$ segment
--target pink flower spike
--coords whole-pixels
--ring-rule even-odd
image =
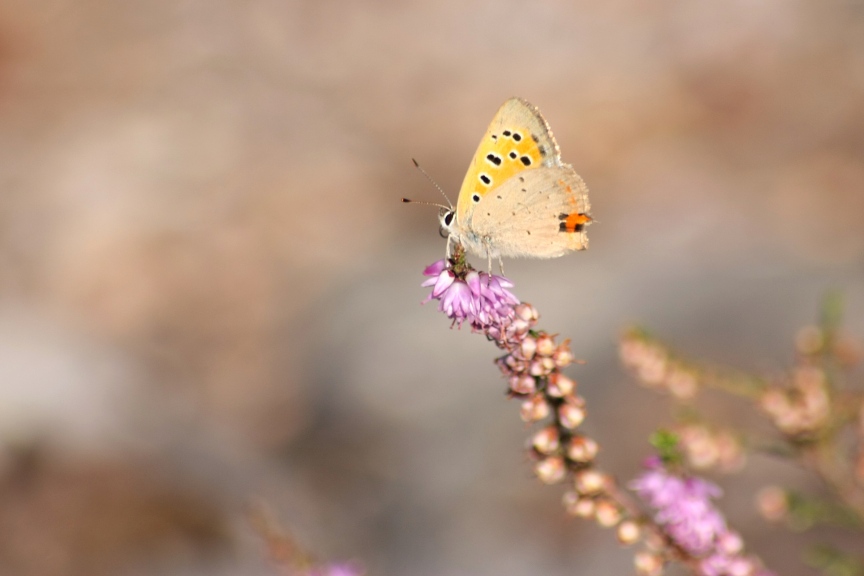
[[[723,493],[718,486],[695,476],[680,477],[665,469],[659,459],[646,463],[648,469],[629,485],[645,502],[655,509],[654,519],[671,539],[686,553],[700,560],[700,573],[704,576],[752,576],[757,573],[758,559],[742,555],[743,545],[740,535],[728,528],[724,517],[711,501]]]

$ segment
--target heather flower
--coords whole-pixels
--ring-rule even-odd
[[[648,470],[631,483],[631,488],[635,490],[641,499],[655,509],[654,520],[683,552],[699,561],[699,571],[704,576],[746,576],[771,574],[761,568],[757,559],[741,555],[743,544],[739,535],[728,528],[724,517],[714,506],[712,500],[720,496],[722,492],[715,484],[694,476],[684,478],[674,475],[655,460],[648,464]]]
[[[791,386],[787,388],[776,386],[769,387],[761,397],[761,406],[780,430],[789,435],[804,435],[814,433],[827,424],[831,413],[831,403],[829,398],[825,373],[819,368],[804,365],[797,367],[792,376]]]
[[[664,527],[677,544],[694,556],[700,556],[711,550],[717,537],[726,530],[725,519],[712,505],[711,500],[721,494],[720,488],[709,482],[696,477],[680,478],[671,474],[660,465],[647,470],[630,485],[644,501],[657,510],[655,520]]]
[[[728,430],[714,430],[703,424],[687,424],[675,427],[674,431],[679,440],[678,447],[684,455],[690,467],[700,470],[716,467],[725,472],[733,471],[743,467],[746,457],[739,439]]]
[[[500,332],[515,315],[513,307],[520,302],[508,289],[513,287],[512,283],[504,277],[471,270],[460,276],[447,266],[445,260],[440,260],[427,267],[424,271],[424,275],[430,277],[421,286],[434,288],[425,302],[434,299],[440,300],[438,309],[450,318],[458,327],[466,322],[478,331],[493,328]]]
[[[622,337],[619,347],[619,355],[623,365],[631,371],[644,386],[666,391],[682,401],[691,400],[696,394],[699,387],[699,381],[697,373],[691,368],[672,358],[664,348],[648,340],[639,332],[632,330]]]

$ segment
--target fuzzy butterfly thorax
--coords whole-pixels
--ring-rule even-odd
[[[513,98],[503,104],[493,119],[474,155],[460,190],[455,210],[443,210],[439,216],[442,232],[448,235],[448,249],[451,241],[460,243],[471,253],[489,258],[520,257],[553,258],[574,250],[585,250],[588,245],[586,227],[592,221],[586,184],[570,165],[562,163],[558,146],[548,125],[537,108],[523,99]]]

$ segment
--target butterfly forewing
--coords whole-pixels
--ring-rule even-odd
[[[475,205],[488,195],[517,174],[543,166],[561,166],[559,149],[549,128],[538,109],[526,101],[517,97],[506,101],[497,112],[476,151],[462,184],[457,202],[457,221],[466,222]]]

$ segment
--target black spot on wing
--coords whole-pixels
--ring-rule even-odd
[[[520,159],[520,160],[525,166],[529,166],[533,163],[530,157],[526,155],[523,155]]]

